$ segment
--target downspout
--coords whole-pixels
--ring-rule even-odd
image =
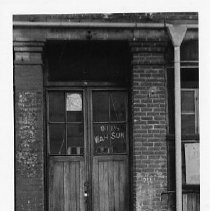
[[[170,25],[167,27],[172,42],[174,47],[174,78],[175,98],[175,156],[176,176],[176,211],[182,211],[182,165],[181,134],[181,92],[180,61],[180,47],[183,40],[185,36],[187,29],[186,25]]]

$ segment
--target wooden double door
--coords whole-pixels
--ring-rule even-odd
[[[127,91],[122,89],[105,89],[107,90],[86,88],[82,89],[48,90],[47,96],[48,106],[48,166],[48,206],[50,211],[129,211],[129,192],[128,161],[129,150],[128,127],[128,102]]]

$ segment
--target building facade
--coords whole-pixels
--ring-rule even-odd
[[[15,124],[15,206],[17,211],[31,210],[36,211],[48,210],[53,211],[71,210],[92,211],[118,211],[126,210],[141,211],[145,210],[157,211],[172,210],[195,211],[200,210],[199,153],[199,109],[198,105],[199,83],[198,52],[198,13],[136,13],[131,14],[27,15],[14,15],[13,20],[14,84]]]

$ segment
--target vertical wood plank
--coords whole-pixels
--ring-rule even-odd
[[[187,196],[187,210],[192,210],[192,198],[190,193],[188,193]]]
[[[198,192],[196,195],[196,211],[200,211],[200,194]]]
[[[84,177],[85,179],[84,170],[84,161],[80,158],[68,158],[68,159],[57,157],[50,160],[49,177],[49,210],[52,211],[72,211],[70,210],[77,211],[85,211],[84,196]]]
[[[49,204],[50,210],[54,211],[61,210],[59,211],[64,211],[64,192],[63,194],[64,182],[63,180],[64,176],[64,167],[62,162],[57,162],[51,161],[50,164],[50,178],[49,197]]]
[[[99,167],[98,167],[99,165],[97,161],[98,160],[94,158],[93,163],[93,210],[99,210]]]
[[[113,155],[113,157],[97,157],[93,163],[94,164],[94,173],[93,175],[95,179],[93,185],[98,187],[93,187],[93,191],[94,211],[128,211],[128,202],[129,198],[128,193],[128,184],[127,173],[126,169],[127,163],[127,159],[125,156],[120,158],[116,156],[116,159]],[[98,171],[97,168],[98,165]],[[97,189],[98,188],[98,192]]]
[[[115,162],[111,161],[108,164],[108,195],[109,207],[109,211],[114,210],[115,210],[114,205],[114,173],[115,169],[114,168],[114,163]]]
[[[104,166],[104,172],[103,170],[104,176],[103,186],[104,196],[104,211],[109,211],[109,200],[108,193],[109,195],[108,188],[109,188],[108,185],[108,169],[109,171],[108,166],[109,161],[107,162],[103,162]]]
[[[120,211],[120,205],[119,192],[120,194],[119,188],[120,190],[119,181],[119,166],[117,161],[114,161],[114,172],[113,170],[114,174],[114,203],[115,209],[116,211]]]
[[[69,174],[70,172],[70,166],[69,162],[64,162],[64,210],[67,211],[70,209],[70,189],[66,187],[68,187],[70,186]]]
[[[187,211],[187,194],[183,194],[183,211]]]
[[[84,172],[83,168],[84,168],[83,162],[75,161],[71,161],[73,162],[64,162],[64,187],[65,211],[73,210],[75,211],[80,210],[84,210],[83,190],[84,191],[81,186],[84,186],[84,178],[83,174]]]
[[[119,168],[120,176],[120,210],[123,211],[125,210],[125,170],[124,163],[120,162],[119,164],[120,170]]]
[[[79,169],[79,165],[80,167],[79,162],[76,162],[75,169],[75,199],[76,207],[75,211],[78,211],[79,209],[79,171],[78,173]]]
[[[76,166],[75,162],[72,162],[70,165],[70,178],[69,176],[70,180],[70,201],[69,199],[70,203],[70,211],[75,211],[76,209],[76,200],[75,195],[76,189],[75,184],[76,186],[75,175],[75,170]]]
[[[192,210],[195,211],[196,211],[196,193],[192,193],[191,196],[192,194]]]
[[[200,194],[198,193],[187,193],[183,194],[183,211],[200,211]]]
[[[98,163],[99,167],[99,209],[100,211],[104,211],[104,192],[103,188],[104,182],[104,166],[102,162],[100,162]]]
[[[79,195],[79,210],[81,211],[85,211],[85,207],[84,194],[84,184],[85,180],[84,171],[84,162],[82,161],[80,161],[79,168],[79,174],[80,174],[78,178],[79,178],[79,187],[80,185],[79,190],[80,190]]]

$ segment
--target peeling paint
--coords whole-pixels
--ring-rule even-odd
[[[32,92],[26,91],[28,92],[17,92],[16,111],[17,128],[16,129],[16,155],[17,171],[22,175],[28,177],[32,177],[36,175],[37,171],[38,157],[38,153],[36,148],[37,142],[41,141],[38,129],[40,127],[41,113],[41,96],[39,92]]]
[[[166,179],[162,172],[156,170],[152,173],[138,172],[137,175],[137,180],[136,199],[136,211],[141,211],[143,210],[152,211],[154,210],[153,205],[154,207],[153,201],[155,201],[154,198],[157,198],[159,194],[160,200],[161,202],[161,197],[157,190],[157,184],[160,188],[162,188],[163,190],[166,185]]]

